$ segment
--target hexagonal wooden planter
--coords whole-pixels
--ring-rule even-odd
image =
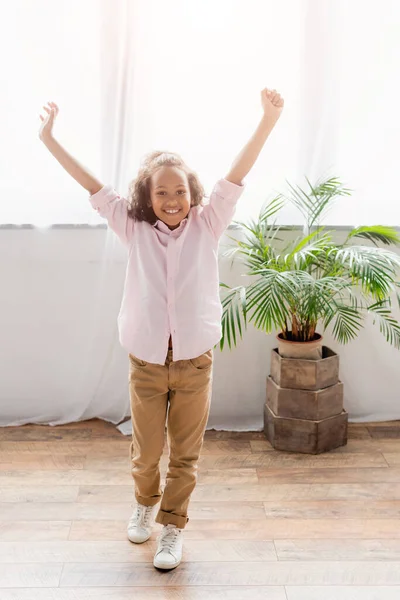
[[[348,419],[348,415],[345,409],[338,415],[317,421],[302,419],[293,419],[286,417],[280,417],[273,414],[266,404],[264,407],[264,431],[267,438],[275,449],[285,451],[291,451],[299,453],[319,454],[344,445],[347,443]]]
[[[322,359],[313,360],[305,359],[281,358],[276,347],[271,354],[271,374],[267,381],[267,398],[264,410],[264,432],[273,447],[280,450],[317,454],[347,444],[347,435],[348,415],[343,406],[343,385],[339,380],[339,358],[337,354],[324,345]]]
[[[328,387],[337,383],[339,378],[339,357],[334,351],[323,345],[323,358],[318,360],[283,358],[279,355],[277,348],[273,349],[271,355],[271,378],[281,387],[294,389],[317,390]]]
[[[332,386],[318,390],[313,390],[282,388],[275,383],[270,375],[267,379],[267,404],[275,415],[282,417],[319,420],[340,414],[343,408],[343,384],[339,382]]]

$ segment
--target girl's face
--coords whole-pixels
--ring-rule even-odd
[[[177,167],[164,166],[159,168],[151,177],[150,184],[150,195],[153,209],[158,219],[162,221],[172,230],[177,228],[182,220],[187,217],[190,210],[191,204],[190,190],[185,172]]]

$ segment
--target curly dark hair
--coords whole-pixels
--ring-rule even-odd
[[[150,186],[151,175],[160,167],[169,166],[177,167],[186,173],[190,190],[191,200],[191,206],[203,205],[203,199],[206,195],[203,187],[196,173],[191,170],[182,159],[180,155],[174,152],[160,151],[152,151],[143,157],[137,176],[129,185],[128,199],[129,203],[128,216],[137,221],[145,221],[154,225],[158,219],[151,205]]]

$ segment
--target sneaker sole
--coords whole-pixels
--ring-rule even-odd
[[[149,540],[151,536],[151,532],[148,537],[139,541],[138,539],[137,541],[135,540],[130,538],[128,532],[127,538],[128,536],[128,540],[132,543],[140,544],[145,542]]]
[[[179,562],[172,566],[170,565],[166,566],[164,563],[164,565],[160,564],[156,564],[154,560],[153,565],[153,566],[158,569],[165,570],[170,570],[175,568],[180,565],[182,558]]]

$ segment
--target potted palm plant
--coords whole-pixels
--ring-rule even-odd
[[[342,344],[355,338],[363,325],[367,314],[371,313],[389,343],[400,349],[400,324],[391,314],[392,299],[396,296],[400,307],[400,282],[396,277],[400,264],[400,255],[377,245],[400,244],[400,237],[393,227],[378,225],[354,227],[342,242],[335,241],[336,233],[319,224],[337,197],[351,194],[334,176],[313,186],[307,178],[309,191],[289,184],[289,195],[280,194],[263,205],[257,221],[244,222],[234,221],[235,227],[244,233],[244,240],[227,236],[235,243],[223,255],[232,257],[239,255],[248,269],[247,274],[255,277],[249,285],[232,288],[223,283],[219,284],[226,290],[223,300],[221,351],[227,341],[230,348],[237,343],[238,334],[242,337],[243,328],[250,322],[267,333],[278,330],[278,348],[281,355],[307,356],[311,345],[311,357],[316,356],[314,348],[322,345],[322,331],[331,326],[333,337]],[[272,221],[287,200],[299,209],[305,220],[303,234],[286,242],[279,236],[282,232],[295,231],[296,227],[283,227]],[[368,240],[372,245],[354,244],[359,239]]]
[[[306,177],[309,190],[289,184],[289,193],[277,195],[262,206],[258,219],[246,222],[234,221],[239,237],[227,236],[234,242],[223,255],[239,258],[246,268],[251,283],[232,288],[221,282],[223,315],[220,347],[236,345],[249,321],[268,334],[277,331],[277,346],[271,354],[271,374],[267,382],[267,402],[264,414],[265,432],[275,448],[316,453],[345,444],[347,440],[347,414],[343,407],[343,390],[339,377],[338,356],[323,344],[323,332],[329,327],[335,340],[344,344],[355,338],[365,322],[365,317],[370,313],[389,343],[400,349],[400,325],[391,312],[393,300],[400,304],[400,282],[397,277],[400,261],[400,255],[381,246],[398,245],[400,238],[395,228],[381,225],[355,227],[340,241],[340,233],[320,225],[336,198],[352,193],[335,176],[312,185]],[[304,216],[303,232],[298,236],[298,228],[278,225],[275,218],[286,202],[292,203]],[[281,430],[285,434],[279,435],[280,418],[284,420]]]

